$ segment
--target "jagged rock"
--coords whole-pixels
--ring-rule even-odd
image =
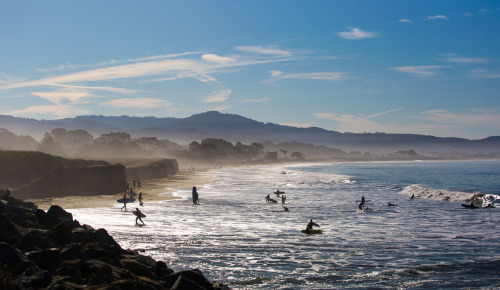
[[[96,230],[93,234],[94,239],[98,242],[104,244],[119,246],[119,244],[110,236],[106,230],[101,228],[101,229]]]
[[[61,207],[57,205],[52,205],[47,212],[48,215],[56,218],[62,220],[73,220],[73,218],[72,214],[66,211]]]
[[[46,287],[52,282],[52,278],[49,273],[45,270],[41,269],[37,267],[29,267],[20,275],[12,285],[12,289],[41,289]]]
[[[135,260],[131,259],[121,259],[120,262],[121,266],[133,274],[137,276],[142,276],[147,277],[151,279],[157,279],[156,274],[149,269],[146,265],[142,264]]]
[[[81,245],[76,243],[72,243],[72,244],[65,245],[67,246],[61,252],[61,254],[64,260],[75,260],[73,259],[82,260],[86,260],[89,258],[87,254],[84,251]]]
[[[61,253],[59,249],[47,249],[38,251],[30,252],[26,254],[28,258],[32,260],[36,265],[42,269],[46,270],[50,273],[53,273],[62,261]]]
[[[15,275],[18,275],[24,272],[28,267],[32,265],[29,259],[21,251],[9,244],[0,241],[0,266],[5,268]]]
[[[45,235],[47,235],[47,232],[42,230],[37,229],[33,229],[29,231],[22,237],[21,241],[27,245],[30,245],[39,249],[46,249],[50,248],[54,246],[55,245],[51,244],[49,240],[45,238]],[[35,248],[34,250],[30,250],[32,251],[36,250]]]
[[[162,277],[166,275],[173,274],[174,272],[172,269],[168,268],[167,264],[165,262],[161,261],[158,261],[157,260],[155,270],[156,268],[156,273],[157,277]]]
[[[5,218],[2,213],[2,215],[0,215],[0,232],[2,233],[0,236],[0,242],[13,243],[14,243],[18,240],[20,235],[15,225],[9,220]]]
[[[74,242],[87,243],[95,242],[94,238],[91,236],[91,232],[85,226],[77,227],[72,229],[72,233],[74,240]]]
[[[44,211],[40,209],[37,209],[35,213],[35,217],[36,217],[40,224],[46,228],[50,229],[54,227],[60,223],[60,220],[57,218],[53,216],[49,215]]]
[[[74,259],[76,260],[66,261],[62,262],[59,266],[54,272],[53,275],[57,277],[61,277],[60,280],[66,281],[74,283],[80,283],[82,278],[83,278],[82,270],[83,262],[80,260]]]
[[[61,277],[54,277],[52,283],[47,287],[48,289],[65,290],[82,290],[87,289],[89,288],[85,285],[79,285],[66,280],[68,278],[65,276]]]
[[[47,235],[48,238],[53,242],[62,247],[69,243],[73,243],[73,237],[71,233],[71,230],[65,225],[61,223],[51,229]]]
[[[194,270],[189,270],[176,272],[172,274],[164,276],[161,279],[163,285],[168,288],[175,289],[202,289],[213,290],[214,288],[210,281],[203,275],[201,271],[197,269],[192,269]],[[181,288],[185,286],[190,287],[196,285],[197,288]],[[175,287],[182,287],[180,288],[173,288]]]

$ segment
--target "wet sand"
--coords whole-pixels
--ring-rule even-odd
[[[160,179],[141,180],[141,189],[134,188],[137,193],[142,192],[143,200],[145,202],[168,200],[178,198],[171,194],[178,189],[185,188],[192,188],[192,186],[200,187],[211,182],[211,178],[206,175],[206,171],[200,172],[184,171],[172,176]],[[81,196],[69,196],[53,198],[34,199],[26,200],[37,204],[40,209],[47,210],[53,205],[58,205],[65,209],[110,207],[117,204],[117,200],[122,198],[124,193],[113,195]],[[138,199],[138,195],[134,198]]]

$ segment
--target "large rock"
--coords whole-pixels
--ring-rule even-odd
[[[45,288],[52,282],[52,278],[49,273],[45,270],[41,269],[37,267],[30,267],[24,271],[20,277],[13,283],[12,289],[41,289]]]
[[[162,284],[166,287],[170,289],[190,289],[213,290],[214,288],[211,282],[203,275],[201,271],[197,269],[188,270],[176,272],[172,274],[161,277]]]

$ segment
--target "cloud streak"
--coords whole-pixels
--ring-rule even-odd
[[[281,71],[270,71],[271,75],[272,78],[277,79],[292,79],[315,80],[339,81],[345,79],[346,77],[345,73],[339,72],[324,72],[308,73],[286,74]]]
[[[364,31],[358,28],[351,28],[351,30],[350,31],[340,32],[338,34],[340,37],[351,40],[360,39],[370,38],[374,38],[379,37],[377,33]]]
[[[447,66],[431,65],[425,65],[423,66],[410,66],[392,67],[389,69],[396,71],[414,75],[420,77],[431,77],[437,74],[437,72],[436,71],[443,68],[447,68]]]
[[[130,99],[124,98],[120,98],[122,99],[117,99],[102,103],[101,106],[107,106],[119,108],[137,108],[146,109],[164,107],[168,107],[172,105],[171,103],[165,100],[156,99],[150,98],[134,98]]]

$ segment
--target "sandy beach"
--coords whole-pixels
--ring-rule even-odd
[[[203,171],[184,171],[180,172],[175,175],[160,179],[141,180],[141,188],[134,191],[143,192],[143,201],[146,202],[167,200],[177,198],[171,194],[177,189],[196,187],[212,182],[209,176],[202,174],[208,171]],[[85,208],[108,207],[116,205],[118,199],[122,198],[124,193],[113,195],[81,196],[71,196],[52,198],[34,199],[26,200],[37,204],[40,209],[47,210],[53,205],[58,205],[65,209]]]

